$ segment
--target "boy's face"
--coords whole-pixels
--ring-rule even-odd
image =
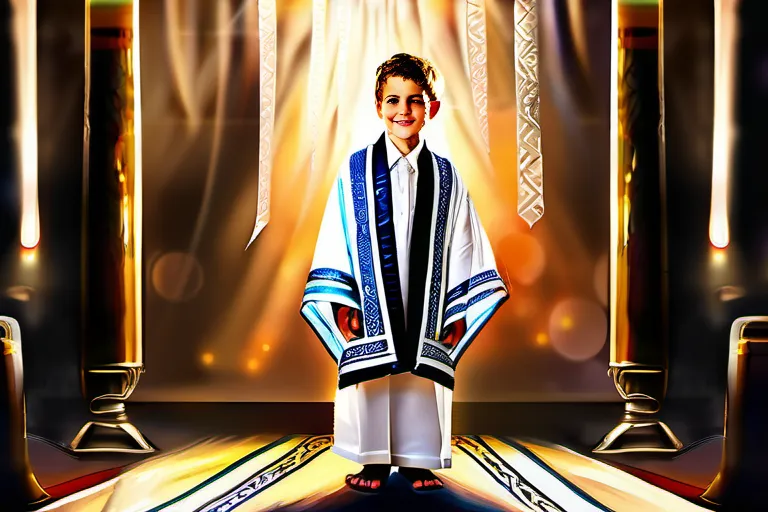
[[[389,77],[383,87],[382,101],[377,103],[378,116],[384,120],[388,132],[402,140],[418,139],[418,135],[424,124],[427,116],[428,100],[423,89],[411,80],[400,77]]]

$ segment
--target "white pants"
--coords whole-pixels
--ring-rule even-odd
[[[450,467],[450,434],[452,391],[429,380],[406,373],[369,381],[337,391],[334,416],[334,429],[335,443],[332,451],[346,458],[361,464],[389,464],[397,466],[437,469]]]

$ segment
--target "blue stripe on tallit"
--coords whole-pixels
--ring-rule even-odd
[[[355,281],[353,276],[335,269],[329,268],[318,268],[311,271],[308,277],[307,282],[319,279],[338,282],[346,285],[353,289],[357,289],[357,284]]]
[[[440,181],[436,223],[435,228],[431,283],[427,315],[426,329],[424,336],[430,339],[436,339],[439,335],[437,328],[438,324],[440,298],[443,280],[443,270],[442,266],[448,215],[453,184],[452,168],[448,160],[433,153],[437,162]]]
[[[480,301],[490,296],[499,291],[504,291],[504,288],[500,287],[496,287],[496,288],[484,291],[473,297],[469,300],[467,306],[470,307]]]
[[[360,276],[365,329],[368,337],[378,336],[384,334],[384,325],[378,299],[378,293],[374,269],[367,203],[366,174],[366,158],[367,150],[363,149],[353,154],[350,158],[350,177],[355,218],[357,226],[357,239],[358,257],[360,268]]]
[[[446,300],[446,304],[447,304],[467,293],[469,286],[469,280],[467,280],[462,283],[451,290],[447,295]]]
[[[316,285],[318,286],[312,286],[305,289],[305,297],[312,299],[314,295],[324,295],[333,297],[334,296],[343,297],[356,304],[359,304],[359,298],[357,292],[330,286]]]
[[[457,314],[466,310],[467,309],[467,305],[465,303],[461,303],[448,309],[445,313],[444,318],[448,319]]]
[[[428,343],[424,343],[421,354],[422,356],[439,362],[453,369],[454,364],[449,355],[439,348],[432,345]]]
[[[339,363],[339,368],[340,368],[351,362],[358,362],[357,358],[362,358],[383,352],[386,352],[387,348],[387,344],[385,340],[380,340],[373,342],[367,343],[353,347],[348,348],[344,351]]]
[[[469,285],[468,290],[471,290],[476,287],[482,284],[495,279],[501,279],[496,270],[488,270],[472,277],[469,281]]]
[[[446,305],[464,295],[474,288],[480,285],[495,279],[501,279],[496,270],[489,270],[471,277],[449,291],[446,298]]]

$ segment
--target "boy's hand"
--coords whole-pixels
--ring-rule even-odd
[[[451,349],[459,342],[466,332],[466,322],[463,318],[452,323],[443,331],[441,343],[447,348]]]
[[[362,325],[360,315],[360,310],[346,306],[339,306],[338,308],[334,308],[336,311],[336,323],[342,334],[347,341],[362,338]]]

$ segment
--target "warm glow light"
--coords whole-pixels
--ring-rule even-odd
[[[733,132],[732,128],[733,114],[732,114],[735,46],[736,42],[736,14],[734,10],[737,3],[727,0],[715,0],[715,33],[714,122],[711,205],[709,228],[709,235],[712,245],[719,248],[727,247],[729,243],[729,225],[728,214],[730,169],[732,161]]]
[[[619,185],[618,181],[619,153],[619,114],[618,93],[619,27],[618,6],[619,0],[612,0],[611,7],[611,38],[610,61],[610,92],[609,96],[610,106],[610,186],[610,244],[609,248],[610,262],[610,304],[616,304],[618,293],[617,269],[619,250]],[[610,315],[609,333],[610,351],[610,360],[615,361],[617,308],[609,307]]]
[[[713,263],[720,265],[724,264],[727,260],[726,251],[722,249],[713,249],[711,255]]]
[[[270,350],[270,346],[269,344],[265,344],[262,346],[262,350],[266,352],[268,352]]]
[[[206,366],[211,366],[214,362],[214,357],[213,353],[208,352],[204,353],[203,352],[201,359],[202,363]]]
[[[542,346],[547,344],[549,340],[549,339],[546,333],[541,332],[537,334],[536,338],[536,342],[537,344]]]
[[[135,311],[142,311],[142,243],[143,239],[142,228],[143,222],[142,218],[143,208],[142,192],[143,188],[142,177],[142,157],[143,153],[142,140],[142,112],[140,46],[140,19],[139,0],[133,0],[132,9],[133,39],[133,45],[130,63],[132,67],[133,76],[134,116],[134,170],[133,185],[134,189],[133,200],[133,217],[134,245],[133,254],[136,261],[134,279],[135,295]],[[143,332],[142,325],[142,314],[137,314],[136,319],[136,334]],[[143,344],[139,341],[138,346]]]
[[[562,330],[570,330],[573,326],[573,319],[569,316],[563,316],[560,322],[560,326]]]
[[[21,253],[21,257],[24,262],[31,263],[36,260],[36,248],[22,248]]]
[[[16,65],[16,88],[18,109],[16,130],[17,155],[20,172],[22,213],[21,211],[21,246],[29,248],[37,246],[40,237],[38,193],[37,72],[37,29],[36,0],[21,0],[11,3],[13,10],[13,30],[16,49],[15,61]]]
[[[247,368],[249,372],[255,372],[258,368],[258,361],[255,359],[249,359],[247,363]]]

